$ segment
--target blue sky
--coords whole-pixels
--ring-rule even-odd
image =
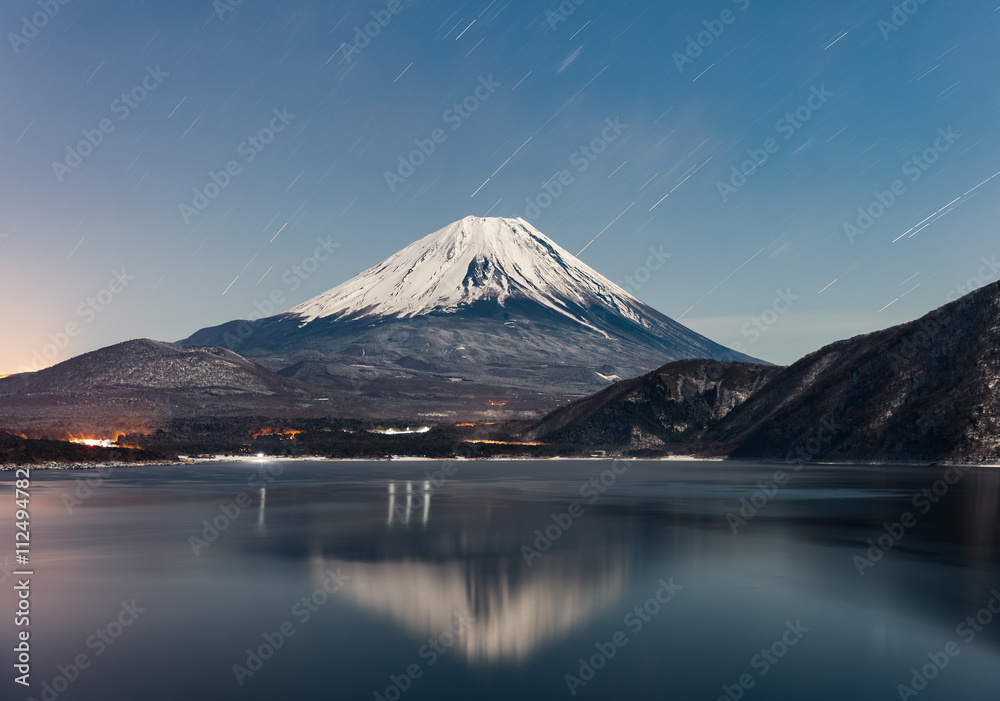
[[[788,363],[832,341],[913,319],[972,287],[998,279],[1000,186],[1000,101],[1000,7],[977,0],[912,2],[896,12],[892,2],[635,1],[321,2],[44,2],[15,0],[0,11],[0,91],[0,289],[4,297],[0,374],[45,360],[50,363],[135,336],[177,341],[202,327],[249,315],[274,294],[290,307],[334,286],[414,240],[468,214],[524,217],[583,260],[661,311],[720,342],[773,362]],[[317,241],[332,242],[330,259],[312,266]]]

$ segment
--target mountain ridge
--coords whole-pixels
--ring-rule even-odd
[[[586,325],[584,321],[567,312],[564,301],[552,293],[556,290],[581,305],[586,305],[588,295],[601,299],[635,322],[645,325],[641,316],[634,307],[643,304],[618,285],[612,283],[522,219],[491,218],[468,216],[416,241],[385,260],[332,289],[288,310],[287,314],[301,317],[306,324],[319,318],[347,319],[365,317],[390,317],[405,318],[436,312],[448,313],[481,300],[495,300],[502,308],[509,297],[530,299]],[[549,260],[555,264],[543,268],[538,263]],[[449,263],[447,267],[440,266],[442,258]]]
[[[186,346],[147,339],[135,339],[80,355],[38,372],[13,375],[0,380],[0,427],[17,432],[43,431],[46,435],[75,434],[107,434],[120,431],[151,431],[178,417],[205,416],[230,416],[268,410],[285,414],[309,404],[306,387],[293,379],[280,376],[226,349],[210,347]]]
[[[670,360],[693,358],[761,362],[714,342],[658,312],[577,259],[522,219],[467,217],[418,240],[351,279],[283,313],[254,321],[232,322],[200,330],[180,343],[226,347],[283,375],[295,366],[296,378],[329,392],[333,400],[364,401],[372,412],[398,411],[401,405],[417,413],[458,401],[462,412],[478,407],[482,415],[537,416],[566,400],[599,390],[615,379],[650,371]],[[498,402],[513,409],[497,410]]]
[[[628,451],[656,449],[746,459],[802,461],[964,461],[994,464],[1000,460],[1000,301],[1000,282],[983,287],[914,321],[829,344],[785,368],[765,368],[745,377],[735,388],[748,396],[719,417],[705,411],[703,398],[692,392],[678,400],[658,378],[665,375],[690,386],[697,378],[685,362],[672,363],[645,377],[629,379],[603,392],[560,408],[529,428],[528,435],[543,440],[570,440],[589,446]],[[688,425],[687,434],[678,436],[676,425]]]

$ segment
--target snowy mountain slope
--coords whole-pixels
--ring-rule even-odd
[[[145,339],[124,342],[76,357],[35,373],[12,376],[0,382],[0,397],[21,394],[109,391],[130,388],[149,390],[210,390],[222,392],[269,395],[301,391],[295,384],[227,350],[220,348],[186,346]]]
[[[709,424],[717,422],[783,370],[778,367],[697,359],[672,362],[644,376],[620,382],[600,392],[562,407],[529,428],[525,435],[527,439],[597,446],[626,446],[633,449],[655,446],[666,450],[686,447],[693,443]]]
[[[494,301],[502,307],[509,298],[527,299],[587,326],[591,326],[587,320],[573,313],[571,305],[601,304],[633,322],[647,327],[640,301],[589,267],[522,219],[468,217],[413,243],[376,266],[335,288],[288,311],[307,323],[316,319],[345,320],[363,316],[409,318],[435,312],[450,313],[479,301]]]
[[[456,403],[456,388],[444,389],[450,383],[464,383],[458,390],[466,406],[506,404],[551,409],[559,402],[607,387],[614,378],[640,375],[673,360],[703,358],[730,361],[758,362],[705,338],[651,308],[567,252],[522,219],[467,217],[423,238],[361,274],[283,314],[254,321],[236,321],[199,331],[181,343],[226,347],[273,370],[327,391],[332,399],[378,401],[393,413],[406,404],[430,410]]]
[[[919,463],[945,461],[991,464],[1000,463],[1000,281],[978,289],[912,322],[830,344],[786,368],[698,360],[671,363],[648,375],[625,381],[556,410],[529,428],[522,438],[622,450],[711,455],[796,462],[831,461]]]
[[[288,416],[312,405],[305,387],[223,348],[185,346],[140,338],[90,352],[37,372],[14,375],[0,380],[0,428],[15,432],[28,431],[55,437],[66,432],[76,435],[109,437],[118,432],[150,432],[174,419],[190,417],[207,418],[266,415]]]
[[[734,457],[824,460],[959,460],[996,464],[1000,455],[1000,283],[993,282],[912,322],[828,345],[791,365],[727,416],[717,429],[719,439],[741,438],[732,453]]]

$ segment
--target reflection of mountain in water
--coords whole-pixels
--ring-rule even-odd
[[[971,471],[924,515],[910,500],[941,478],[945,467],[901,469],[894,467],[816,467],[801,472],[736,536],[726,518],[753,490],[753,481],[772,468],[743,465],[694,470],[686,466],[635,463],[614,492],[590,507],[531,568],[524,563],[520,549],[535,542],[534,531],[551,525],[551,513],[564,510],[576,495],[575,483],[562,487],[563,465],[541,466],[529,492],[520,479],[452,479],[438,489],[427,489],[422,470],[392,469],[397,481],[360,480],[333,484],[276,483],[261,495],[255,537],[245,543],[284,564],[308,564],[318,587],[327,568],[339,566],[353,579],[338,595],[426,640],[448,631],[456,614],[475,617],[475,625],[457,644],[465,659],[475,662],[524,660],[585,626],[609,607],[630,606],[630,585],[667,576],[701,584],[696,589],[753,607],[761,604],[753,593],[787,586],[806,590],[831,610],[866,608],[855,599],[858,586],[879,600],[893,602],[891,617],[879,608],[869,615],[874,639],[887,639],[879,630],[905,616],[953,631],[956,621],[981,607],[995,586],[1000,538],[1000,469]],[[919,513],[919,522],[867,577],[860,578],[851,558],[866,551],[885,526],[906,511]],[[843,557],[833,558],[816,544],[836,549]],[[693,586],[684,593],[689,602],[696,596]],[[953,585],[961,577],[960,595]]]
[[[486,571],[476,562],[425,563],[416,561],[379,563],[324,561],[318,571],[337,565],[352,578],[344,593],[365,608],[386,616],[420,637],[437,638],[446,631],[453,630],[456,616],[475,620],[457,639],[454,649],[462,652],[467,659],[477,662],[523,661],[542,645],[557,639],[619,599],[624,588],[626,575],[622,561],[610,562],[605,570],[596,572],[576,561],[551,554],[546,562],[538,561],[528,577],[515,576],[509,570],[526,567],[522,560],[507,561],[496,571]]]
[[[400,559],[342,558],[314,550],[309,560],[318,582],[324,578],[326,570],[339,568],[352,579],[342,592],[365,609],[387,617],[418,637],[437,638],[447,631],[454,631],[456,617],[474,621],[459,635],[453,648],[473,662],[523,661],[543,645],[555,641],[620,599],[627,583],[629,548],[596,530],[589,531],[584,544],[577,539],[575,547],[555,547],[528,566],[513,543],[503,548],[503,555],[482,541],[489,538],[490,520],[481,512],[466,512],[461,533],[427,533],[419,556],[414,551]],[[431,494],[424,484],[402,482],[388,486],[389,515],[382,534],[389,539],[403,535],[407,527],[419,525],[426,528],[431,517]],[[540,512],[536,525],[545,528],[548,514]],[[381,557],[388,555],[387,549],[378,547]],[[573,525],[578,532],[583,524]]]

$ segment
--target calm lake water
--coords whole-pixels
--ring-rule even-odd
[[[946,474],[945,468],[809,466],[796,473],[791,466],[701,462],[259,462],[113,470],[32,472],[32,686],[29,693],[11,683],[11,614],[3,615],[3,698],[87,700],[268,699],[630,699],[802,701],[905,698],[996,701],[1000,692],[1000,510],[1000,470],[986,468]],[[12,558],[13,473],[2,473],[4,554]],[[788,472],[787,484],[771,487],[777,469]],[[14,604],[8,576],[3,595],[10,613]],[[75,659],[88,663],[74,674]]]

